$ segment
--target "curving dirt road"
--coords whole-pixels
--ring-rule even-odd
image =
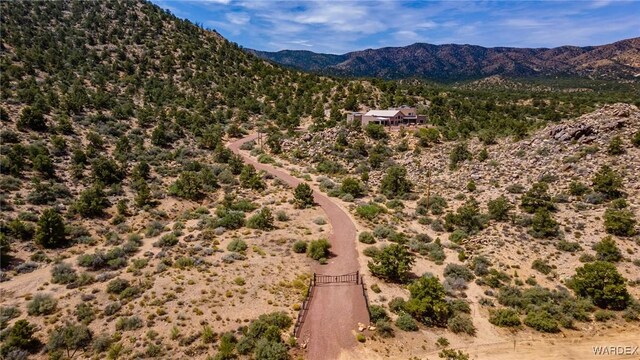
[[[305,320],[299,342],[308,343],[307,350],[307,357],[314,360],[339,358],[342,352],[356,345],[355,332],[359,323],[368,324],[369,318],[361,286],[353,284],[336,284],[329,286],[324,285],[315,287],[310,305],[310,309]],[[353,272],[359,269],[358,256],[356,249],[356,227],[348,214],[328,197],[322,194],[314,187],[314,200],[326,213],[333,230],[329,239],[333,256],[326,265],[314,264],[313,271],[317,273],[335,275]],[[235,153],[240,155],[246,163],[253,165],[256,169],[265,171],[279,178],[293,188],[303,182],[284,171],[267,164],[261,164],[240,149],[241,144],[257,139],[257,133],[228,144],[228,148]]]

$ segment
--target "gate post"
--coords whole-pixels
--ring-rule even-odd
[[[360,284],[359,283],[359,270],[357,270],[356,273],[356,285]]]
[[[315,286],[316,282],[316,274],[314,271],[313,278],[313,283]]]

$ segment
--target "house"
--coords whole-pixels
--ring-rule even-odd
[[[385,110],[370,110],[366,113],[354,112],[347,114],[347,122],[359,121],[363,127],[370,123],[388,126],[393,126],[417,124],[424,124],[426,121],[426,115],[417,115],[415,107],[403,106],[396,108],[392,108]]]

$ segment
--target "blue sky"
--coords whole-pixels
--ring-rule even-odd
[[[389,46],[403,46],[418,42],[437,44],[455,43],[486,46],[541,47],[600,45],[628,38],[640,36],[640,1],[607,0],[559,1],[419,1],[384,0],[376,1],[311,0],[301,1],[249,0],[151,0],[156,4],[170,11],[177,16],[216,30],[228,39],[248,48],[271,51],[292,49],[339,54],[351,51]]]

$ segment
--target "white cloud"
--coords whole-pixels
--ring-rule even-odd
[[[226,16],[227,20],[231,23],[237,25],[243,25],[249,22],[251,18],[248,13],[240,12],[233,12],[231,13],[227,13]]]

